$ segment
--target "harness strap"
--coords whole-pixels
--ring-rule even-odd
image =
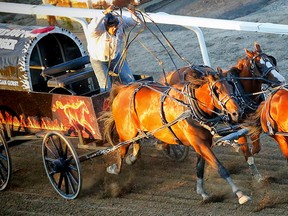
[[[202,127],[208,130],[213,135],[217,133],[217,129],[213,126],[220,121],[221,121],[221,117],[219,116],[214,117],[216,118],[212,118],[209,116],[201,109],[200,108],[197,102],[195,95],[195,89],[193,89],[189,88],[189,83],[188,83],[184,86],[183,91],[184,92],[186,92],[186,97],[190,105],[191,115],[192,118],[186,119],[187,123],[191,125],[195,124],[196,121],[201,127]]]
[[[162,95],[160,99],[161,106],[160,107],[160,114],[163,125],[167,125],[168,123],[168,122],[165,115],[164,108],[164,102],[171,89],[172,88],[170,88],[166,90]],[[173,125],[170,126],[167,126],[167,127],[171,133],[174,137],[174,138],[178,144],[183,145],[183,144],[179,138],[177,136],[173,130],[171,126]]]
[[[271,135],[275,135],[277,133],[278,129],[274,127],[277,127],[277,125],[275,121],[271,115],[270,113],[271,105],[271,101],[273,96],[276,91],[272,94],[271,95],[271,96],[268,102],[269,102],[268,105],[268,111],[266,113],[266,120],[267,120],[266,124],[268,128],[268,134]]]
[[[229,77],[233,83],[235,87],[235,95],[238,101],[238,105],[239,103],[240,107],[244,107],[243,110],[243,111],[247,108],[248,108],[253,112],[257,110],[258,104],[248,96],[247,95],[242,85],[238,80],[243,79],[237,76],[231,75],[229,72],[228,75]],[[249,79],[251,79],[250,77]]]

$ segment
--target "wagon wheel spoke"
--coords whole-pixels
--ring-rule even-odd
[[[11,165],[10,154],[9,156],[8,146],[4,137],[3,133],[0,129],[0,191],[5,189],[7,186],[9,182],[11,176],[12,170]]]
[[[185,160],[187,158],[189,151],[189,147],[181,145],[174,145],[170,144],[169,146],[168,144],[166,148],[163,148],[162,152],[169,160],[174,161],[180,162],[181,161]]]
[[[50,148],[52,147],[48,146],[49,145],[45,143],[45,146],[47,150],[51,153],[54,158],[54,159],[58,158],[57,154],[53,151],[54,150]],[[48,157],[47,156],[47,158],[48,158]]]
[[[66,186],[69,193],[69,188],[71,188],[72,193],[76,193],[74,192],[76,191],[75,184],[73,184],[71,180],[73,180],[73,176],[72,178],[69,172],[68,173],[67,172],[65,176],[66,182]]]
[[[75,177],[71,171],[70,171],[66,174],[68,174],[70,179],[72,180],[74,184],[78,184],[79,181],[78,180],[76,176]]]
[[[64,136],[60,133],[55,132],[51,132],[46,134],[43,141],[42,150],[42,155],[45,169],[48,177],[52,185],[57,192],[63,197],[67,199],[73,199],[77,197],[80,191],[82,182],[80,168],[80,163],[75,150],[73,146],[69,140]]]
[[[51,143],[58,154],[58,156],[55,155],[57,154],[52,150],[54,149],[49,148],[47,144],[47,149],[49,149],[49,150],[55,157],[56,158],[59,156],[62,156],[60,154],[60,150],[55,141],[52,137],[49,137],[49,142],[51,142]],[[57,142],[60,143],[60,141]]]

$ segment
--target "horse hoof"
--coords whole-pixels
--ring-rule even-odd
[[[203,199],[203,201],[205,201],[209,199],[210,198],[208,194],[206,193],[205,193],[201,194],[201,195]]]
[[[239,199],[239,204],[243,204],[247,202],[253,200],[248,196],[244,195],[240,198]]]
[[[108,167],[107,167],[106,171],[110,174],[118,175],[119,173],[118,169],[117,164],[114,164],[112,165]]]
[[[135,163],[137,159],[133,154],[129,155],[128,155],[125,160],[125,161],[127,165],[131,165]]]
[[[265,179],[260,175],[262,174],[257,174],[252,177],[259,183],[263,181]]]

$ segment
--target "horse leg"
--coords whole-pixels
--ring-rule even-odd
[[[235,193],[238,198],[239,204],[243,204],[251,200],[252,199],[248,196],[243,194],[243,193],[234,183],[229,173],[216,157],[209,147],[205,145],[201,145],[199,150],[202,154],[202,158],[203,156],[205,160],[211,164],[213,168],[217,169],[220,176],[227,181],[232,189],[233,193]]]
[[[274,136],[272,136],[277,142],[284,156],[286,157],[288,163],[288,141],[287,137],[278,135]]]
[[[249,201],[251,201],[251,198],[248,196],[243,194],[243,193],[234,183],[229,173],[221,163],[216,159],[217,160],[218,168],[218,172],[222,178],[226,180],[229,184],[232,189],[233,193],[235,193],[238,198],[238,200],[239,204],[243,204]]]
[[[141,145],[138,143],[134,143],[133,146],[133,153],[127,156],[125,162],[126,160],[126,164],[131,165],[135,163],[138,158],[140,154]]]
[[[196,165],[197,175],[197,179],[196,192],[202,196],[203,200],[205,200],[209,198],[209,196],[207,192],[205,191],[204,186],[204,175],[205,161],[203,157],[201,155],[197,154],[197,161]]]
[[[256,136],[252,136],[251,139],[253,147],[252,150],[252,155],[258,154],[259,153],[261,149],[260,136],[261,135],[254,135]]]
[[[247,142],[247,138],[245,137],[240,137],[238,141],[239,144],[246,161],[248,164],[252,177],[258,182],[262,181],[263,179],[263,178],[259,172],[255,164],[254,158],[250,150]]]
[[[118,155],[117,159],[117,163],[110,165],[112,166],[107,167],[107,170],[106,171],[111,174],[120,174],[122,166],[122,163],[123,159],[127,153],[128,149],[130,145],[131,144],[126,144],[128,145],[124,145],[120,147],[119,146],[117,157]]]

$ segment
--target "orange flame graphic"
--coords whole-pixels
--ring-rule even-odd
[[[79,136],[78,132],[82,133],[83,137],[90,138],[100,136],[95,131],[89,122],[90,116],[89,118],[90,113],[88,108],[83,100],[79,100],[72,102],[65,102],[58,100],[52,105],[52,111],[56,113],[57,118],[53,120],[47,117],[37,117],[31,116],[27,117],[23,114],[19,116],[13,115],[6,111],[4,112],[0,112],[0,121],[2,124],[2,128],[4,124],[13,125],[13,129],[31,129],[50,130],[65,131],[72,136]]]
[[[0,122],[3,124],[13,125],[14,129],[16,127],[27,128],[40,129],[55,130],[64,131],[68,129],[61,123],[56,119],[53,122],[51,119],[47,118],[41,118],[39,122],[39,118],[30,116],[26,119],[23,114],[18,117],[12,115],[7,112],[4,112],[4,117],[2,113],[0,113]]]
[[[88,108],[83,100],[79,100],[75,102],[63,104],[61,101],[57,100],[53,105],[52,107],[52,111],[55,112],[58,110],[63,110],[64,114],[65,114],[69,121],[69,124],[74,127],[74,129],[84,132],[91,138],[94,136],[91,134],[97,134],[93,128],[85,118],[89,118],[90,113]]]

